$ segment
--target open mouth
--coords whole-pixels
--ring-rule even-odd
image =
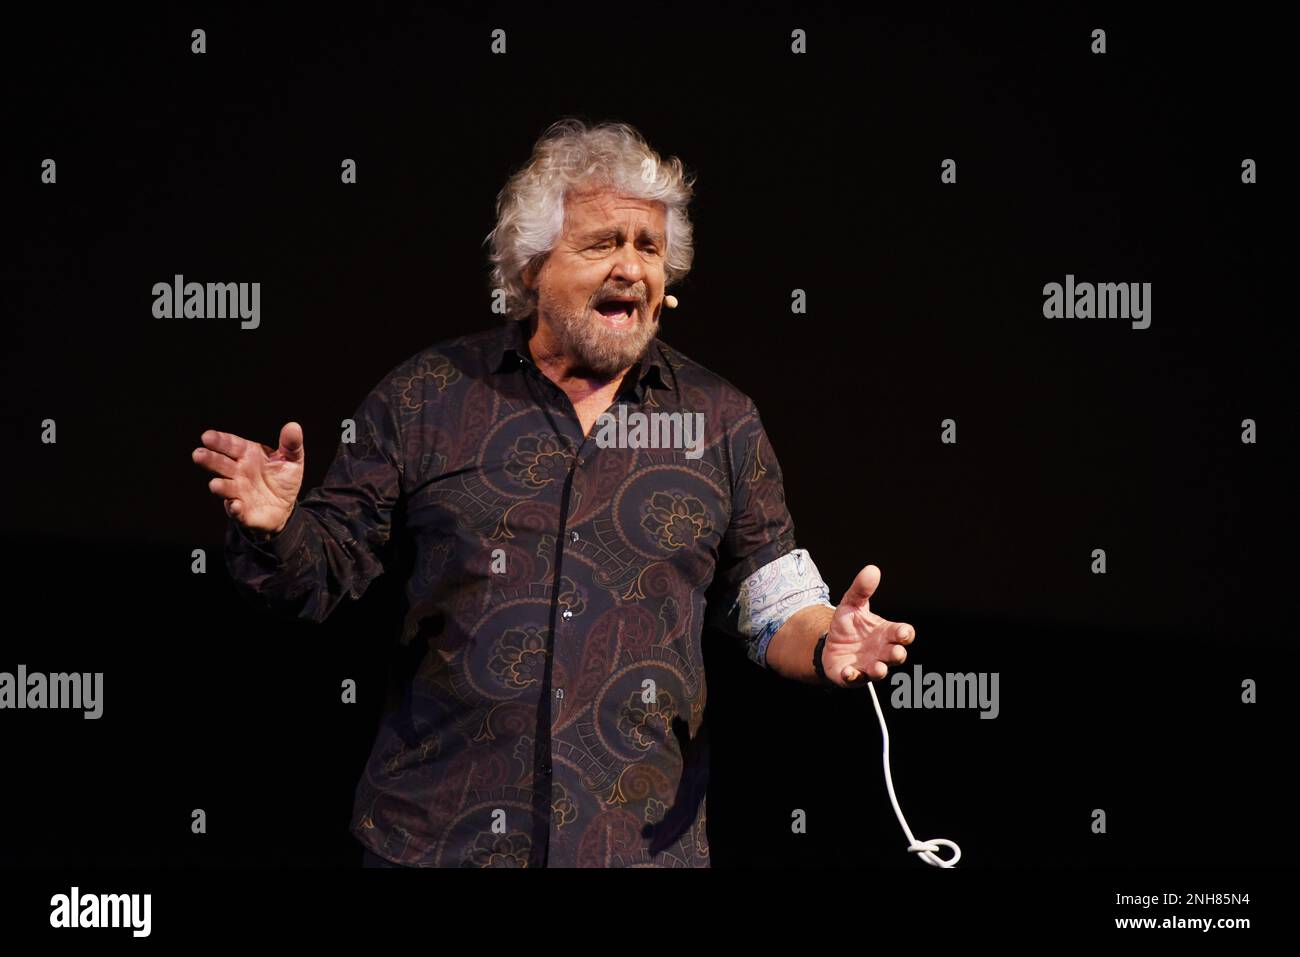
[[[597,303],[594,308],[608,323],[617,327],[629,324],[638,307],[638,301],[631,299],[609,298]]]

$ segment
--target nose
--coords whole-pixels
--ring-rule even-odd
[[[636,283],[642,281],[645,275],[644,266],[632,242],[626,242],[620,248],[611,269],[611,279],[621,279],[629,283]]]

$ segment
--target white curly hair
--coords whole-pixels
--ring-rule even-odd
[[[540,267],[563,234],[566,195],[570,192],[610,186],[625,196],[664,203],[666,215],[665,287],[680,281],[690,270],[693,257],[693,230],[687,211],[695,180],[677,156],[663,161],[636,129],[626,123],[608,122],[590,126],[582,120],[570,117],[554,122],[535,143],[530,161],[511,176],[496,198],[497,223],[483,242],[491,244],[490,287],[504,291],[506,312],[510,319],[523,320],[536,310],[537,293],[526,286],[523,277],[527,267]]]

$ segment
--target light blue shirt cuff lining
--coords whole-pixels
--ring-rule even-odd
[[[762,567],[742,582],[737,591],[737,597],[725,611],[719,626],[746,641],[748,657],[762,667],[767,668],[766,653],[771,639],[785,622],[797,612],[811,605],[836,608],[829,600],[829,588],[822,579],[807,550],[796,549]]]

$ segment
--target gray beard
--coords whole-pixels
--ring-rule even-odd
[[[589,313],[579,314],[548,308],[547,315],[552,318],[555,333],[565,354],[576,359],[583,369],[603,378],[612,378],[638,361],[658,331],[658,318],[637,319],[635,327],[620,333],[599,326]]]

